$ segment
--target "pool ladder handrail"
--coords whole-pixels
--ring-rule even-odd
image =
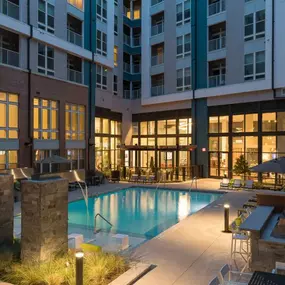
[[[160,179],[157,184],[156,191],[159,187],[159,183],[160,185],[163,180],[164,179],[164,188],[165,186],[166,181],[165,183],[166,180],[164,178],[164,174],[162,172]]]
[[[112,227],[114,225],[110,224],[112,223],[110,222],[99,213],[98,212],[95,216],[94,221],[94,233],[96,233],[96,222],[98,215],[100,217],[107,223]]]
[[[192,179],[190,186],[189,191],[191,191],[194,183],[195,183],[195,188],[197,189],[198,188],[197,185],[197,178],[195,175]]]

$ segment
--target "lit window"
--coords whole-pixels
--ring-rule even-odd
[[[265,78],[265,51],[261,51],[256,53],[246,54],[244,57],[244,62],[245,60],[244,67],[244,77],[245,81],[256,80]]]
[[[244,115],[233,115],[232,120],[232,131],[235,133],[244,132]]]
[[[58,105],[57,101],[47,100],[39,98],[34,98],[34,104],[33,109],[34,111],[33,116],[34,128],[34,139],[50,140],[54,140],[58,139]]]
[[[97,19],[99,19],[101,21],[106,23],[107,21],[107,1],[105,0],[96,0],[97,2]]]
[[[65,119],[66,135],[66,139],[69,140],[85,140],[85,107],[81,105],[70,104],[66,104],[65,107]]]
[[[273,113],[263,113],[262,116],[262,131],[265,132],[276,131],[277,122],[276,118],[276,114],[275,112]]]
[[[84,149],[66,149],[66,157],[67,159],[72,161],[72,169],[84,169],[85,167],[84,153]]]
[[[107,68],[104,67],[100,65],[97,65],[96,68],[96,87],[105,90],[107,90]]]
[[[97,45],[96,49],[97,53],[103,55],[103,56],[107,56],[107,35],[103,32],[102,32],[99,30],[97,30]]]
[[[77,8],[81,10],[83,10],[83,6],[84,0],[68,0],[68,4],[69,3]]]
[[[118,66],[118,47],[116,46],[114,46],[114,65],[117,66]]]
[[[48,32],[54,34],[54,6],[46,1],[44,0],[38,0],[38,28],[39,28]]]
[[[17,168],[18,159],[18,155],[16,150],[1,150],[0,153],[0,169],[10,169]]]
[[[0,93],[0,139],[17,139],[18,137],[18,95],[1,92]]]
[[[46,75],[53,76],[54,76],[54,49],[46,45],[39,43],[38,44],[38,72]]]

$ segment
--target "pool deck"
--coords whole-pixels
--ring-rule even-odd
[[[200,211],[192,215],[165,231],[155,238],[143,244],[133,251],[133,257],[143,262],[156,265],[157,267],[134,284],[139,285],[173,284],[178,285],[207,285],[210,280],[214,277],[222,266],[230,261],[230,248],[231,234],[223,233],[223,206],[225,202],[231,205],[230,212],[232,221],[236,217],[237,209],[253,195],[255,191],[230,191],[220,198]],[[89,188],[89,196],[115,191],[128,187],[141,185],[142,184],[121,183],[97,185]],[[218,190],[220,181],[216,179],[201,179],[198,182],[198,190]],[[189,189],[190,182],[183,183],[173,183],[159,186],[162,188],[185,189]],[[82,194],[80,190],[69,192],[69,201],[75,201],[82,198]],[[20,213],[20,203],[15,203],[15,214]],[[149,186],[147,183],[143,186]]]

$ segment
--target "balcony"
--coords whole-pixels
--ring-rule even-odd
[[[139,74],[141,71],[141,65],[139,64],[133,64],[132,73],[135,74]]]
[[[129,63],[125,62],[124,61],[123,66],[124,72],[131,73],[131,67]]]
[[[130,98],[131,91],[129,90],[124,90],[124,93],[123,98],[127,99],[131,99]]]
[[[222,49],[226,47],[226,37],[224,36],[220,37],[215,39],[209,40],[209,52]]]
[[[81,84],[82,82],[82,72],[77,71],[72,69],[68,69],[68,80],[74,82]]]
[[[67,38],[68,42],[72,43],[78,46],[82,47],[82,35],[76,33],[68,29],[67,30]]]
[[[132,39],[132,46],[135,47],[141,46],[141,37],[139,36],[134,36]]]
[[[164,54],[160,54],[152,56],[151,61],[151,65],[154,66],[159,65],[164,63]]]
[[[5,64],[17,67],[19,67],[19,53],[14,51],[3,48],[0,48],[0,62],[1,64]]]
[[[132,93],[132,99],[136,99],[141,98],[141,89],[136,89],[138,90],[133,90]]]
[[[155,25],[151,27],[151,36],[155,36],[159,34],[162,34],[164,31],[164,22],[161,23],[156,25]]]
[[[154,96],[159,96],[164,95],[164,85],[159,85],[157,86],[152,86],[151,89],[151,96],[156,97]]]
[[[19,6],[19,1],[17,0],[0,0],[0,12],[6,15],[15,19],[19,20],[20,9]]]
[[[208,86],[209,88],[214,87],[222,86],[225,85],[225,74],[218,74],[220,75],[210,76],[209,77]]]
[[[132,47],[137,47],[141,45],[141,40],[140,36],[132,37],[132,38],[128,35],[124,34],[123,40],[124,38],[124,44],[125,44]]]
[[[211,16],[222,12],[225,11],[226,7],[226,5],[225,0],[222,0],[214,2],[216,0],[212,1],[214,0],[210,1],[208,9],[208,15]]]
[[[131,45],[131,37],[128,35],[124,34],[123,39],[124,41],[124,45],[125,44],[129,46]]]
[[[152,0],[151,3],[152,6],[156,5],[164,1],[165,0]]]

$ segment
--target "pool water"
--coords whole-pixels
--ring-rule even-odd
[[[109,225],[99,217],[97,217],[96,230],[124,234],[135,237],[141,237],[145,239],[151,239],[188,216],[198,211],[219,198],[223,194],[219,193],[192,191],[184,191],[161,189],[133,187],[115,192],[100,195],[99,197],[93,197],[88,199],[88,211],[84,200],[69,203],[68,209],[69,213],[69,227],[78,227],[94,229],[94,216],[98,213],[107,219],[113,226]]]

